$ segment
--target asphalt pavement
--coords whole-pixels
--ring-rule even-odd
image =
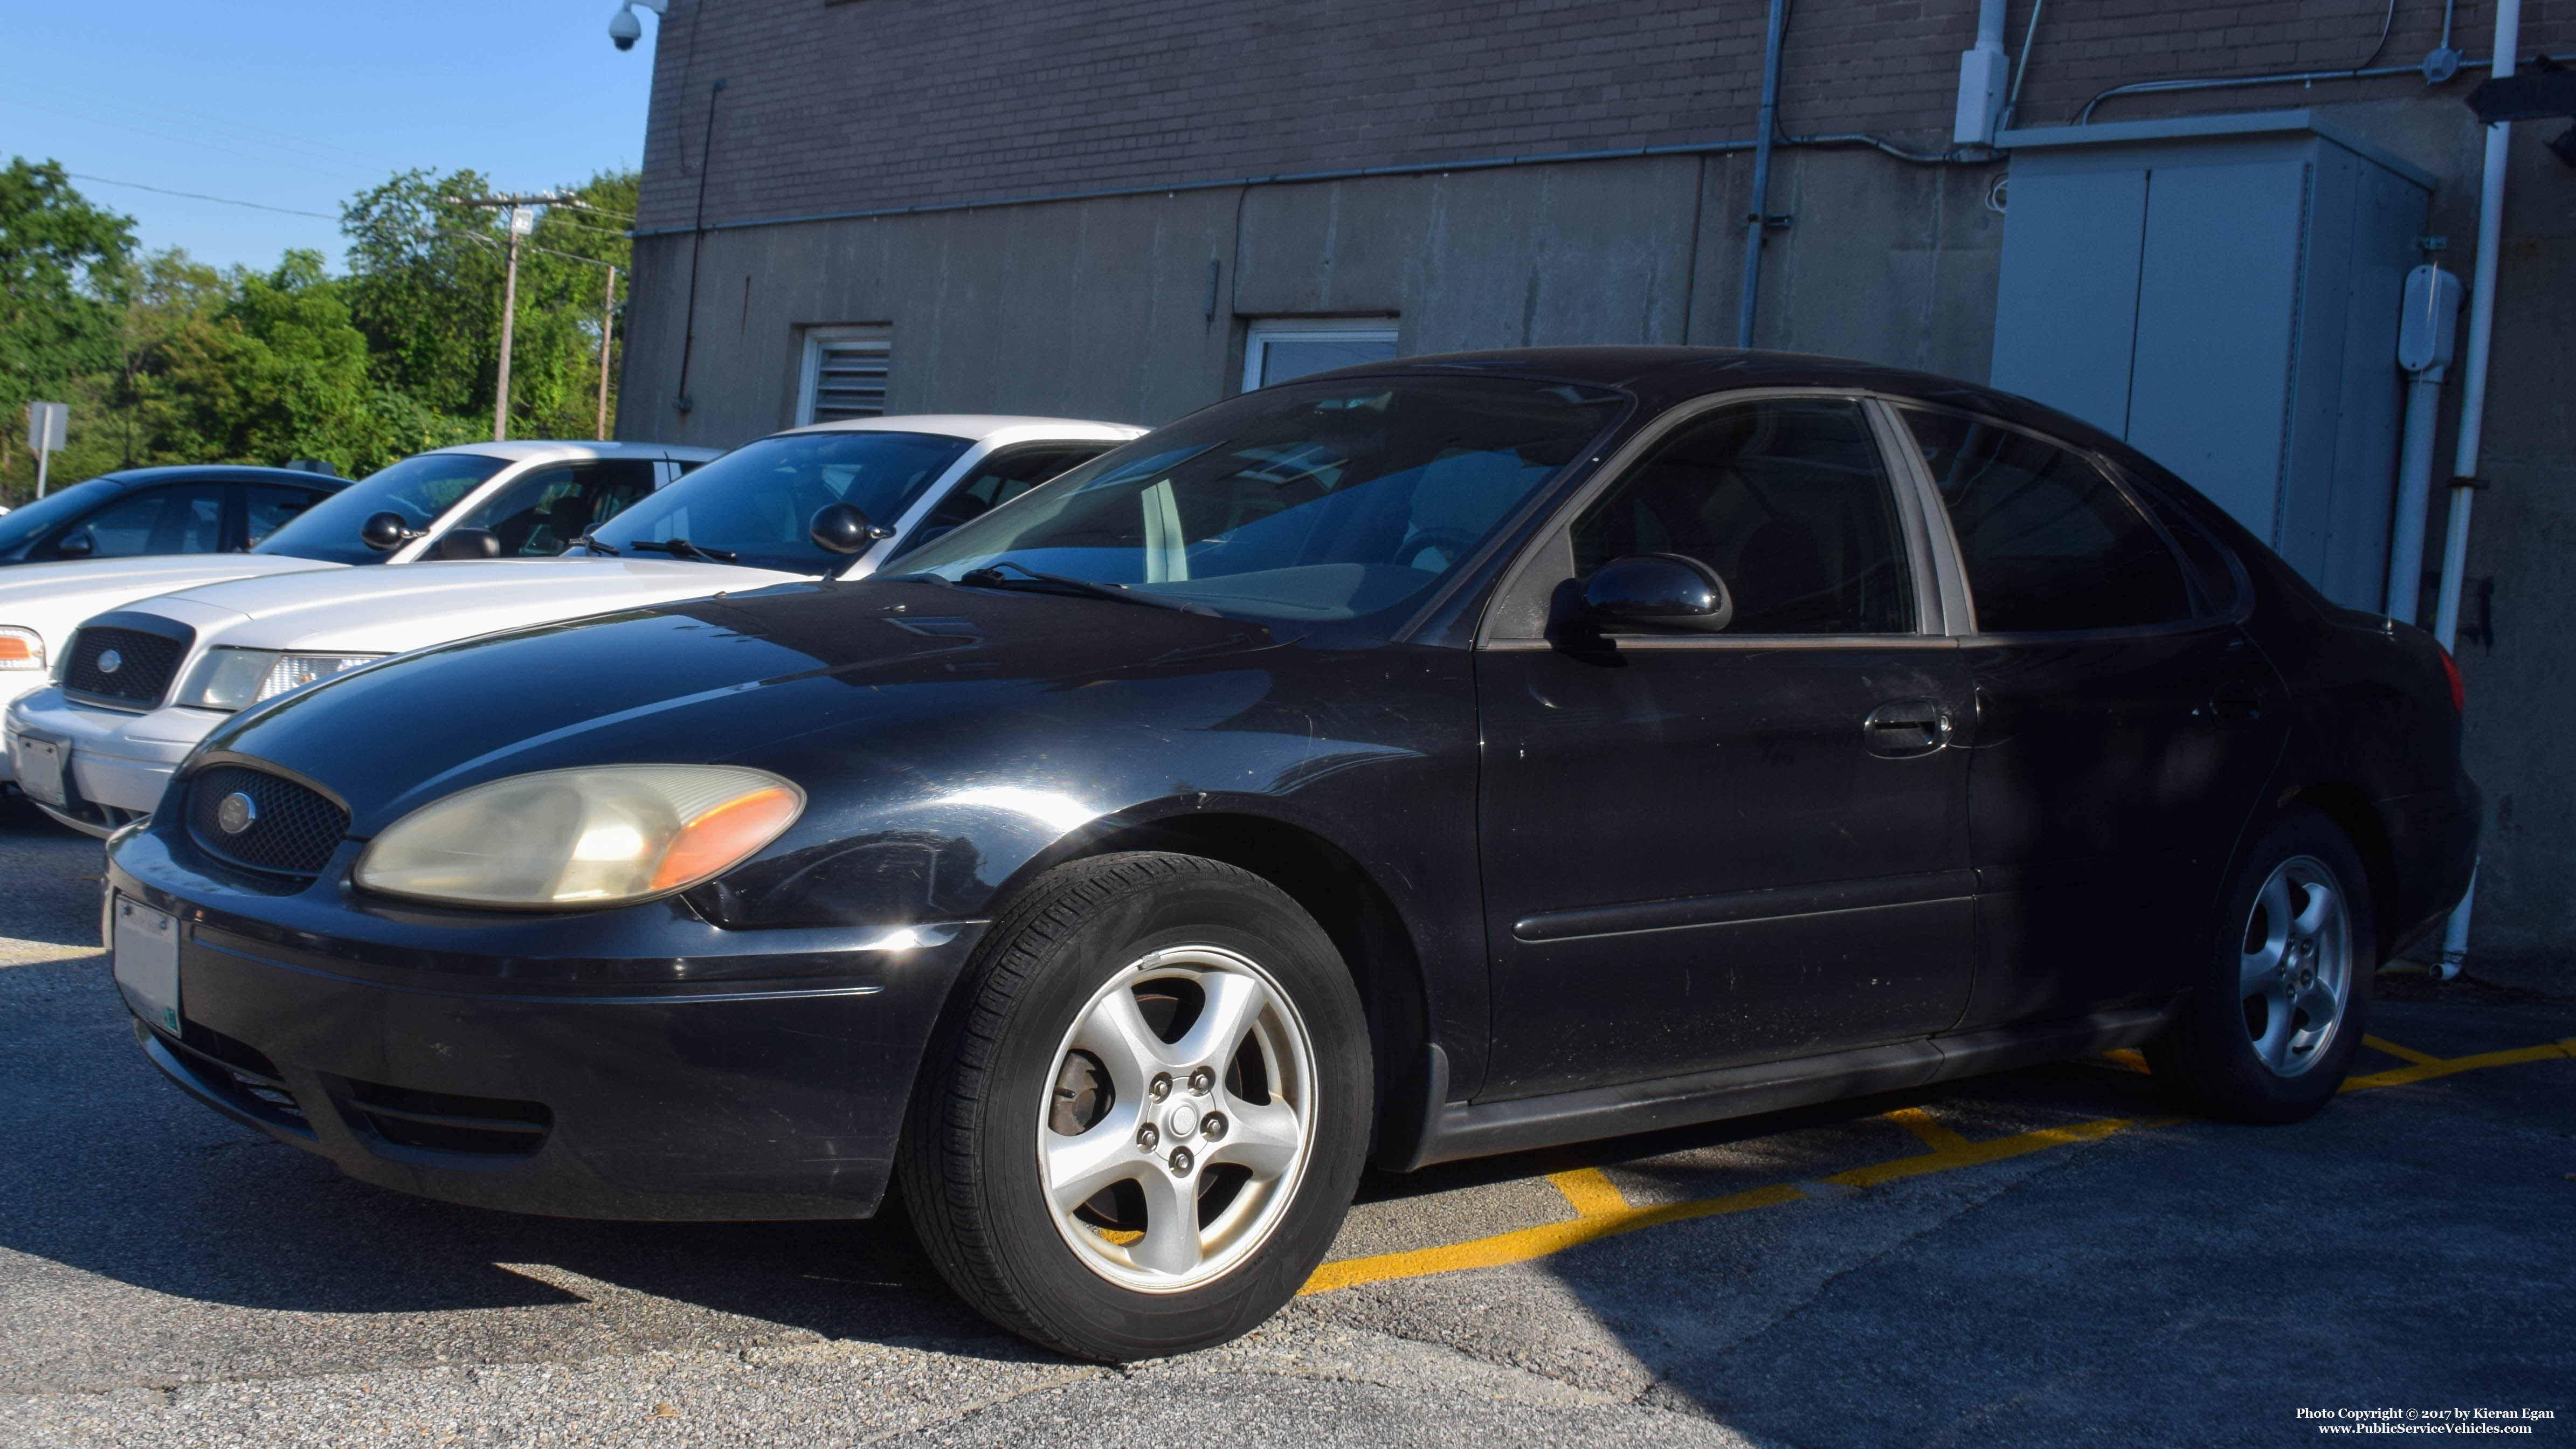
[[[187,1102],[139,1057],[96,944],[98,847],[0,799],[0,1399],[0,1444],[800,1445],[849,1443],[1391,1446],[1463,1443],[1627,1445],[2266,1445],[2311,1441],[2335,1409],[2546,1411],[2516,1443],[2576,1443],[2576,1005],[2453,986],[2382,1004],[2355,1087],[2311,1123],[2259,1130],[2177,1118],[2134,1059],[2098,1059],[1748,1121],[1369,1180],[1331,1261],[1306,1294],[1250,1338],[1189,1358],[1111,1369],[1052,1358],[988,1328],[945,1292],[895,1220],[847,1224],[594,1224],[469,1211],[369,1188]]]

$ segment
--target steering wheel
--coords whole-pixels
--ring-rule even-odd
[[[1421,568],[1420,557],[1425,550],[1436,552],[1440,558],[1439,564],[1425,571],[1436,572],[1453,564],[1475,543],[1478,535],[1466,529],[1455,527],[1431,527],[1414,532],[1403,541],[1397,563],[1404,566]]]

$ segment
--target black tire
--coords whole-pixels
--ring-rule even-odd
[[[2146,1053],[2152,1072],[2197,1111],[2230,1120],[2276,1124],[2303,1120],[2320,1110],[2340,1089],[2366,1029],[2378,956],[2372,893],[2363,860],[2344,831],[2329,816],[2308,807],[2290,807],[2269,823],[2222,896],[2212,940],[2182,1020]],[[2329,1034],[2302,1053],[2292,1048],[2312,1020],[2295,1000],[2283,1006],[2247,984],[2248,936],[2271,934],[2272,908],[2262,901],[2267,884],[2286,871],[2282,896],[2305,912],[2315,881],[2341,893],[2347,979],[2340,1014]],[[2283,953],[2287,996],[2300,995],[2295,950]],[[2281,1044],[2268,1049],[2283,1066],[2270,1065],[2265,1054],[2271,1025],[2280,1022]]]
[[[962,980],[916,1088],[897,1165],[898,1180],[924,1251],[963,1299],[1002,1327],[1060,1352],[1113,1363],[1163,1356],[1224,1343],[1259,1325],[1299,1290],[1329,1249],[1355,1192],[1367,1144],[1373,1090],[1366,1019],[1346,966],[1319,925],[1287,895],[1260,878],[1221,862],[1170,853],[1122,853],[1072,862],[1041,875],[996,922]],[[1098,1272],[1066,1239],[1040,1173],[1041,1107],[1061,1085],[1059,1047],[1114,976],[1155,952],[1185,946],[1218,948],[1258,963],[1299,1016],[1314,1062],[1305,1166],[1265,1231],[1220,1278],[1167,1291],[1143,1291]]]

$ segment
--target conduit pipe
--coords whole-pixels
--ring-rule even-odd
[[[1763,75],[1749,209],[1745,225],[1745,264],[1737,333],[1737,347],[1749,349],[1753,346],[1765,231],[1770,219],[1767,213],[1767,191],[1776,125],[1781,59],[1784,39],[1787,0],[1770,0],[1767,25]]]
[[[2396,362],[2409,376],[2398,477],[2399,483],[2384,612],[2401,623],[2415,623],[2421,590],[2423,554],[2430,503],[2440,387],[2454,359],[2461,286],[2458,277],[2429,262],[2412,270],[2405,284]]]
[[[2469,530],[2480,460],[2498,277],[2511,122],[2494,122],[2486,128],[2479,231],[2469,299],[2471,316],[2460,418],[2434,633],[2444,649],[2454,652]],[[2521,0],[2497,0],[2492,75],[2500,79],[2514,74]],[[2443,980],[2456,977],[2464,960],[2475,886],[2474,874],[2469,892],[2453,912],[2445,932],[2440,971]]]

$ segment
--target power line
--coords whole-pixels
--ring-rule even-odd
[[[381,156],[307,137],[302,137],[127,94],[107,94],[39,75],[18,67],[0,66],[19,85],[48,92],[57,96],[99,104],[118,114],[131,114],[137,111],[159,111],[162,115],[145,119],[166,119],[237,133],[230,138],[283,150],[302,150],[312,159],[346,162],[350,159],[399,168],[403,164]]]
[[[161,140],[172,141],[250,160],[265,165],[299,170],[340,180],[370,185],[370,179],[348,173],[332,171],[241,151],[189,137],[81,114],[35,103],[20,97],[0,94],[0,101],[37,111],[83,121],[87,124],[106,126]]]
[[[338,216],[161,187],[81,173],[64,172],[67,177],[94,183],[133,188],[171,196],[213,202],[290,215],[337,221],[341,220]]]

